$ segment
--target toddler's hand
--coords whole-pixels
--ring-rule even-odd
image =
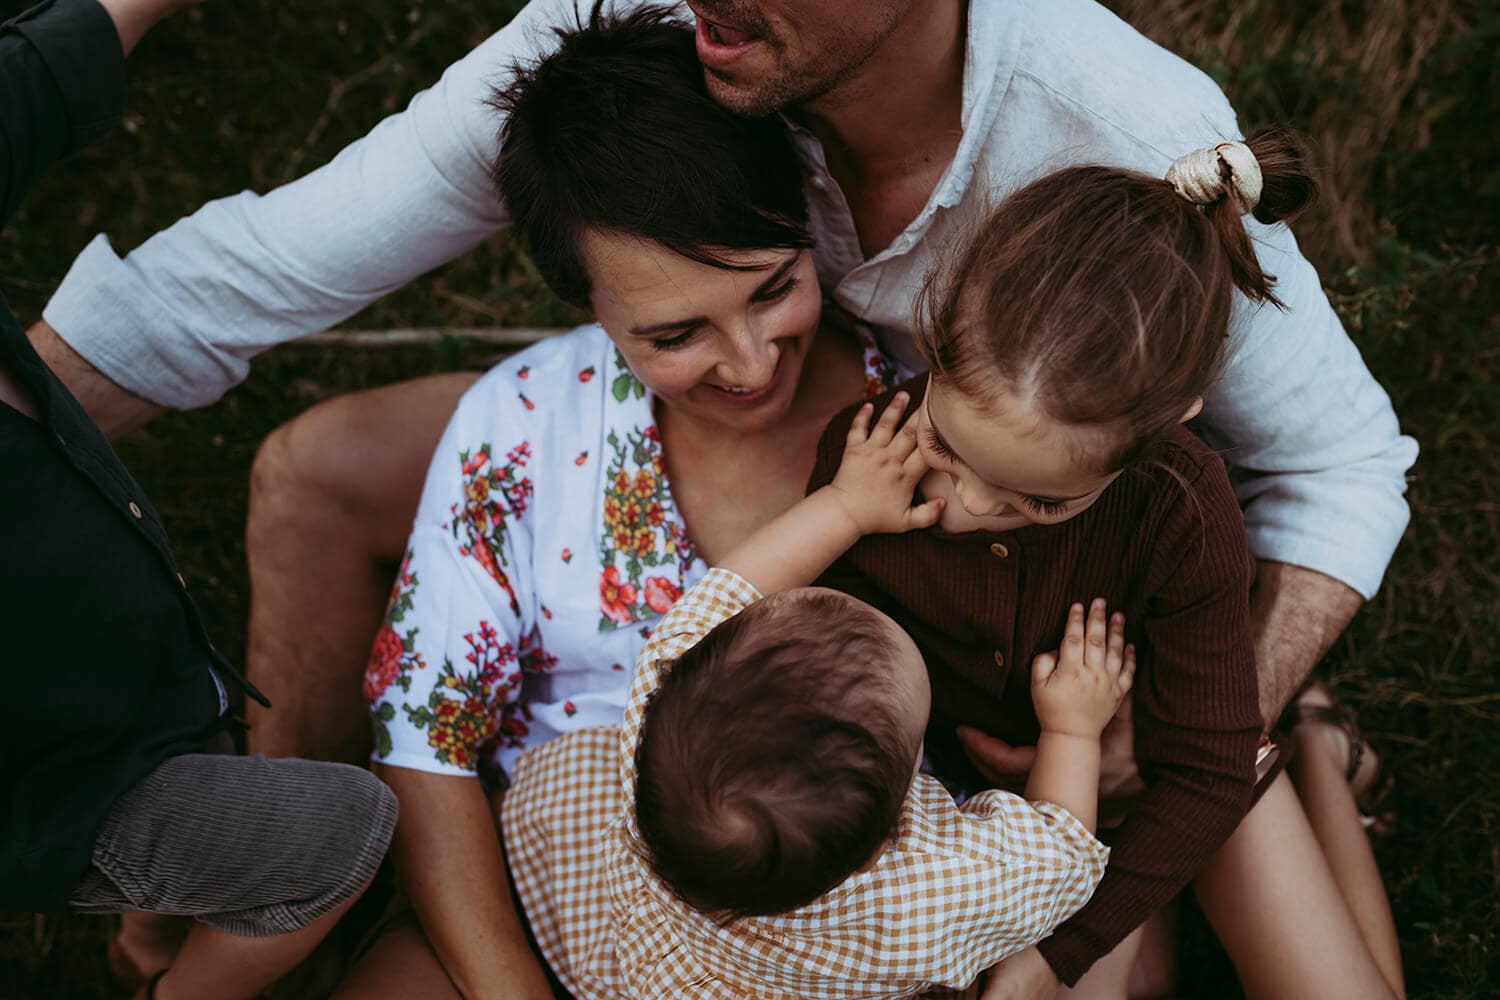
[[[928,468],[916,446],[915,415],[900,423],[909,398],[906,392],[897,393],[871,429],[872,404],[866,402],[856,414],[850,427],[842,462],[829,488],[862,534],[897,533],[933,526],[941,513],[943,501],[937,498],[915,506],[911,503],[916,486]]]
[[[1124,615],[1117,613],[1106,621],[1106,601],[1095,598],[1088,612],[1086,624],[1083,606],[1077,603],[1071,607],[1061,649],[1056,653],[1041,654],[1034,659],[1032,675],[1032,695],[1039,722],[1043,730],[1097,740],[1131,688],[1135,667],[1135,649],[1123,642]]]

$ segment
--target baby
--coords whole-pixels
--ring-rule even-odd
[[[1107,621],[1102,602],[1072,608],[1061,650],[1036,658],[1032,685],[1043,732],[1025,798],[989,790],[958,807],[936,780],[918,772],[930,699],[924,663],[913,642],[888,617],[851,597],[806,585],[861,536],[930,527],[943,501],[911,505],[914,488],[926,469],[900,397],[873,422],[869,405],[853,421],[838,477],[751,536],[674,606],[642,653],[621,731],[594,729],[564,736],[523,756],[503,809],[506,845],[515,881],[540,948],[569,991],[581,996],[696,996],[899,997],[936,987],[966,988],[982,970],[1041,939],[1088,900],[1109,852],[1094,838],[1100,733],[1130,687],[1135,662],[1119,614]]]

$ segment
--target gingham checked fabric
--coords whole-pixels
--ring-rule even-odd
[[[653,877],[638,849],[633,816],[634,750],[645,700],[677,657],[718,624],[760,597],[753,587],[733,574],[716,568],[675,604],[642,654],[622,728],[604,727],[573,732],[523,754],[502,810],[506,849],[515,884],[540,949],[569,991],[577,998],[654,998],[843,1000],[910,996],[938,986],[932,996],[964,995],[981,971],[1041,939],[1085,904],[1102,876],[1109,852],[1065,809],[998,791],[984,792],[958,807],[935,779],[917,776],[890,844],[871,869],[854,875],[823,897],[791,913],[719,924],[684,905]]]

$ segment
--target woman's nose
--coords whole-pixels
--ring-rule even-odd
[[[723,384],[750,389],[759,389],[768,383],[774,374],[779,359],[781,348],[777,341],[762,339],[749,330],[734,338],[730,351],[717,367],[716,373]]]

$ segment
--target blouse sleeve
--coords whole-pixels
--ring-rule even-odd
[[[1254,759],[1262,726],[1249,615],[1249,589],[1253,573],[1239,508],[1221,460],[1208,454],[1198,468],[1176,463],[1183,475],[1167,508],[1154,549],[1141,666],[1134,694],[1136,757],[1146,788],[1113,839],[1113,857],[1099,889],[1087,906],[1039,947],[1063,983],[1070,984],[1187,884],[1232,833],[1249,808],[1255,777]]]
[[[520,694],[524,645],[533,628],[532,572],[533,428],[518,404],[510,373],[501,370],[482,380],[462,399],[434,454],[408,545],[383,623],[374,642],[364,681],[375,737],[373,760],[390,765],[447,774],[474,773],[489,746],[517,744],[528,729]]]

